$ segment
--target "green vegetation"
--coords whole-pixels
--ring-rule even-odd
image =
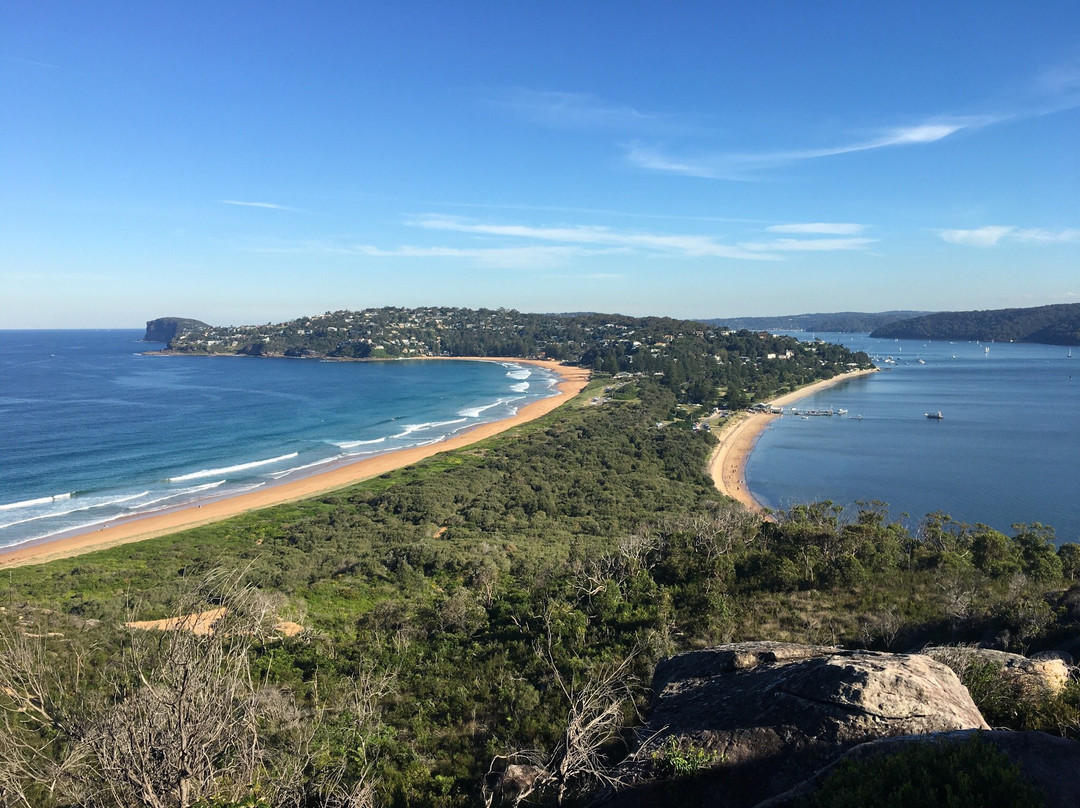
[[[806,345],[803,363],[767,358],[788,343],[762,335],[701,331],[654,347],[667,370],[627,376],[621,392],[598,406],[587,403],[611,380],[596,381],[578,400],[516,431],[332,494],[243,516],[179,534],[7,573],[0,632],[0,790],[38,777],[21,805],[299,805],[469,806],[482,804],[493,761],[528,760],[538,773],[527,786],[531,801],[572,804],[601,782],[606,766],[624,756],[656,660],[670,653],[734,640],[773,639],[877,648],[908,648],[919,643],[972,642],[1026,652],[1051,647],[1075,633],[1080,617],[1077,546],[1056,547],[1051,528],[1018,524],[1012,536],[933,513],[915,533],[891,520],[881,503],[866,503],[852,513],[830,503],[799,505],[767,522],[718,496],[704,469],[716,439],[692,428],[711,403],[693,404],[695,384],[707,390],[722,378],[714,368],[738,368],[738,387],[746,397],[838,370],[852,357],[834,346]],[[208,676],[205,659],[233,672],[234,685],[218,705],[243,732],[215,752],[197,781],[189,763],[151,756],[155,787],[168,797],[152,804],[125,786],[111,796],[102,791],[100,762],[120,748],[101,739],[113,716],[133,715],[164,693],[183,693],[176,671]],[[222,607],[232,607],[236,627],[187,643],[151,639],[123,623]],[[1024,723],[1076,738],[1075,693],[1066,690],[1065,701],[1025,713]],[[629,342],[591,347],[586,363],[650,362]],[[666,756],[673,773],[702,764],[690,748]],[[265,628],[279,619],[303,624],[303,634],[281,638]],[[191,714],[192,706],[177,695],[155,715]],[[739,354],[714,354],[727,339]],[[230,590],[205,583],[239,580]]]
[[[697,773],[714,762],[714,755],[707,750],[690,743],[680,743],[676,737],[670,735],[661,746],[651,755],[651,761],[658,773],[664,776],[677,777],[687,776]]]
[[[191,332],[201,332],[212,327],[201,321],[188,318],[164,317],[146,322],[146,331],[143,339],[147,341],[168,343],[179,335]]]
[[[1029,342],[1068,345],[1080,345],[1080,304],[1059,304],[1028,308],[936,313],[879,327],[871,333],[871,337],[944,340]]]
[[[869,805],[885,808],[968,808],[973,805],[988,808],[1043,808],[1046,804],[1043,794],[1024,777],[1019,767],[989,742],[976,735],[965,741],[913,743],[893,754],[872,756],[843,764],[827,777],[815,792],[800,804],[806,808],[864,808]]]
[[[507,310],[473,310],[445,308],[381,308],[358,312],[340,311],[275,325],[214,328],[183,333],[169,343],[169,351],[188,353],[341,358],[402,358],[432,356],[494,356],[541,357],[580,364],[609,375],[624,373],[637,378],[658,379],[683,402],[714,405],[723,391],[728,406],[739,407],[851,369],[871,367],[868,355],[818,341],[812,344],[762,333],[711,328],[699,322],[600,314],[574,315],[536,315]]]
[[[711,325],[737,329],[781,331],[830,332],[865,333],[888,324],[921,316],[929,312],[900,310],[876,313],[856,312],[846,312],[803,314],[771,317],[719,318],[702,321]]]

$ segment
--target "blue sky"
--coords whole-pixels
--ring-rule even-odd
[[[191,316],[217,324],[264,323],[335,309],[390,305],[506,306],[528,311],[607,311],[692,317],[767,315],[809,311],[991,308],[1080,301],[1080,3],[834,3],[454,2],[62,2],[9,0],[0,17],[0,328],[137,326],[159,315]]]

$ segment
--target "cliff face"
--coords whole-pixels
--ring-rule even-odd
[[[143,341],[168,343],[179,334],[212,328],[208,324],[194,319],[173,317],[163,317],[147,321]]]

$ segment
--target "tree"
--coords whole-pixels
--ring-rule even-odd
[[[485,802],[489,806],[500,803],[516,806],[535,793],[546,795],[560,806],[572,795],[585,792],[594,787],[614,784],[618,781],[611,771],[604,753],[607,746],[617,738],[626,721],[628,705],[632,705],[635,688],[632,669],[635,653],[618,662],[601,667],[580,687],[556,665],[550,649],[537,646],[537,653],[544,658],[567,705],[566,723],[557,743],[546,756],[537,752],[518,753],[493,759],[484,789]]]

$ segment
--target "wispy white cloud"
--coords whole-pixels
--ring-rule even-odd
[[[1018,114],[1018,117],[1033,117],[1076,108],[1080,105],[1080,64],[1075,62],[1056,66],[1046,70],[1036,78],[1033,86],[1035,101],[1031,108]]]
[[[977,229],[952,229],[942,230],[938,233],[942,239],[950,243],[968,246],[989,247],[996,245],[1003,237],[1012,232],[1015,228],[1007,226],[985,226]]]
[[[555,241],[573,244],[603,245],[626,249],[634,249],[680,255],[686,257],[713,257],[752,260],[767,260],[776,256],[723,244],[708,236],[620,231],[608,227],[575,225],[562,227],[539,227],[523,225],[505,225],[468,222],[446,217],[428,217],[409,223],[424,229],[450,231],[477,235],[545,241]]]
[[[795,234],[833,235],[857,235],[866,229],[865,225],[854,223],[820,223],[797,223],[773,225],[766,228],[768,232],[776,233]]]
[[[1040,228],[1033,229],[1019,229],[1012,232],[1009,236],[1021,241],[1036,242],[1071,242],[1080,241],[1080,229],[1067,228],[1056,232]]]
[[[41,67],[56,70],[62,69],[60,66],[52,63],[37,60],[14,56],[6,56],[3,60],[29,65],[36,67]]]
[[[659,134],[690,133],[697,128],[678,121],[672,116],[661,113],[642,111],[631,106],[613,104],[590,94],[555,91],[541,91],[518,87],[512,89],[495,98],[494,102],[533,124],[559,129],[592,129]]]
[[[782,252],[804,252],[837,251],[861,249],[877,242],[877,239],[866,238],[797,239],[786,238],[760,242],[740,242],[738,247],[753,251]]]
[[[244,201],[224,199],[219,201],[220,204],[267,209],[297,212],[303,212],[298,209],[282,205],[272,203]]]
[[[488,202],[449,202],[441,201],[435,204],[446,208],[475,209],[503,211],[550,212],[564,214],[576,214],[580,215],[651,219],[659,220],[751,224],[764,224],[765,220],[742,217],[731,217],[660,213],[649,211],[639,211],[573,206],[521,204]]]
[[[574,224],[551,226],[500,223],[429,214],[406,220],[405,225],[434,234],[446,234],[451,243],[386,246],[349,242],[344,239],[259,245],[254,251],[278,253],[321,253],[391,259],[452,259],[466,261],[482,267],[517,269],[548,269],[563,266],[573,266],[584,271],[574,273],[574,277],[604,279],[624,276],[607,272],[585,273],[588,259],[614,255],[656,257],[675,259],[723,259],[753,261],[780,261],[787,253],[857,250],[876,243],[877,239],[856,236],[867,226],[850,223],[817,223],[774,225],[765,229],[771,232],[835,237],[786,237],[730,244],[711,235],[661,233],[619,229],[603,226]],[[458,235],[457,244],[450,240],[450,235]]]
[[[886,129],[865,140],[821,148],[763,152],[706,154],[695,157],[678,157],[636,142],[624,145],[625,157],[630,163],[640,168],[703,178],[737,180],[752,179],[756,172],[805,161],[887,148],[928,144],[942,140],[961,131],[987,125],[995,120],[991,115],[925,122],[910,126]]]
[[[994,247],[1003,240],[1012,240],[1031,243],[1060,243],[1080,241],[1080,229],[1068,228],[1056,231],[1041,228],[1023,229],[1012,226],[985,226],[980,228],[970,229],[945,229],[939,231],[940,237],[947,242],[960,245],[982,247]]]
[[[388,249],[365,245],[358,245],[350,251],[367,256],[390,258],[446,258],[466,260],[487,268],[526,269],[546,269],[564,265],[571,260],[597,254],[597,252],[567,246],[533,245],[517,247],[461,248],[442,246],[425,247],[417,246],[404,246]]]

